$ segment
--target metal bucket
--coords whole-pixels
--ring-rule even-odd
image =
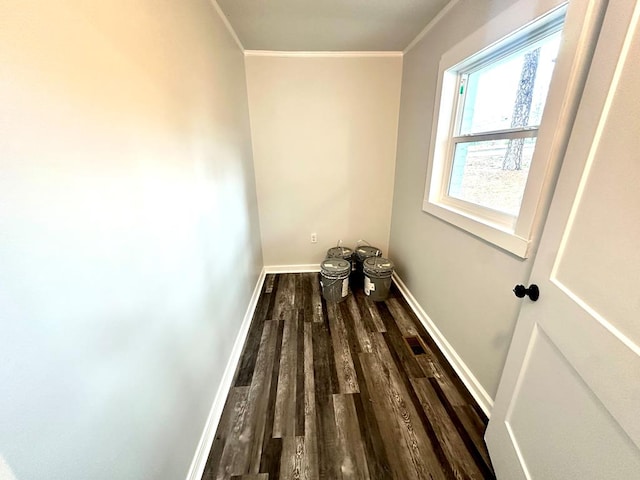
[[[371,257],[364,260],[363,264],[364,282],[364,293],[374,301],[383,301],[387,299],[391,284],[391,279],[394,268],[393,263],[388,259],[380,257]]]
[[[327,253],[326,258],[340,258],[349,261],[352,266],[352,269],[355,268],[354,254],[353,250],[347,247],[338,246],[328,249]]]
[[[367,258],[374,257],[381,257],[382,251],[375,247],[369,245],[357,246],[353,256],[355,261],[351,279],[352,286],[362,288],[364,280],[363,269],[363,263]]]
[[[327,258],[321,264],[321,282],[323,298],[328,302],[337,303],[342,301],[349,295],[349,277],[351,270],[351,264],[346,260],[339,258]]]

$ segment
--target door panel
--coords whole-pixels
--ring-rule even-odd
[[[637,120],[628,116],[638,113],[620,104],[638,97],[638,93],[629,91],[632,85],[640,86],[640,70],[627,68],[618,86],[618,92],[612,102],[610,120],[603,125],[602,137],[594,155],[593,163],[574,219],[565,233],[566,241],[565,249],[558,263],[555,279],[580,298],[587,299],[589,306],[604,317],[612,320],[615,327],[636,342],[640,344],[640,323],[628,313],[639,305],[629,300],[637,299],[639,274],[636,269],[640,262],[640,208],[637,191],[640,185],[640,161],[636,155],[615,155],[619,144],[631,152],[640,152],[640,133],[637,129]],[[632,46],[629,56],[640,60],[640,41]]]
[[[567,360],[539,326],[533,333],[527,362],[523,366],[516,391],[509,407],[506,419],[510,435],[524,458],[544,458],[545,462],[528,462],[529,477],[542,479],[559,478],[613,478],[628,479],[640,471],[640,454],[633,443],[620,428],[619,424],[607,411]],[[573,446],[573,437],[583,439],[579,458]],[[579,411],[581,415],[566,415],[573,411]]]
[[[640,1],[610,0],[595,53],[531,276],[531,282],[540,285],[539,302],[524,301],[485,438],[499,479],[619,479],[640,478],[640,290],[640,250],[636,245],[640,240],[640,96],[635,90],[640,84]]]

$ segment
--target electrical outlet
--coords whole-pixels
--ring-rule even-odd
[[[311,233],[311,243],[317,243],[317,234],[315,233]]]

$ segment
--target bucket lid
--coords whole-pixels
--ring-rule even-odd
[[[327,252],[327,258],[341,258],[345,259],[351,257],[353,253],[353,250],[347,247],[331,247]]]
[[[321,272],[330,275],[336,275],[343,274],[351,271],[351,264],[347,261],[343,259],[339,258],[328,258],[322,262],[321,267]]]
[[[375,275],[388,275],[392,274],[394,267],[393,263],[388,259],[381,257],[370,257],[365,259],[363,263],[363,268],[366,272],[371,273]]]
[[[365,246],[361,246],[356,249],[356,253],[361,260],[371,257],[381,256],[382,254],[381,250],[375,247],[366,245]]]

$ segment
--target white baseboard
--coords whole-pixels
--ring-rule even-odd
[[[310,264],[288,265],[280,265],[264,266],[265,272],[269,274],[286,273],[299,273],[316,272],[320,272],[320,263],[316,264]]]
[[[186,480],[201,480],[218,425],[220,420],[225,402],[231,388],[236,368],[240,360],[241,354],[258,301],[266,275],[267,271],[264,267],[259,276],[233,347],[210,411],[194,457],[187,475]]]
[[[493,405],[493,400],[449,342],[426,313],[404,283],[394,271],[393,279],[405,299],[443,354],[450,364],[484,412],[489,418]]]

